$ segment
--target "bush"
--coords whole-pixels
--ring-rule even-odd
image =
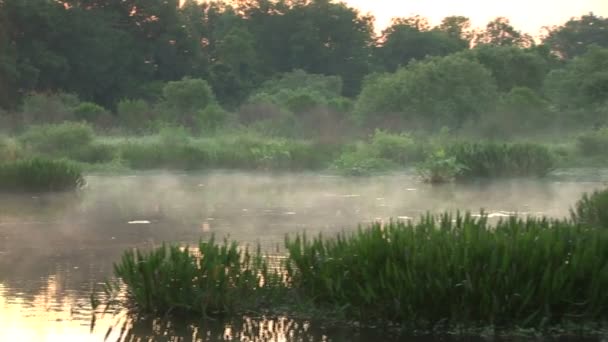
[[[423,163],[416,168],[418,172],[424,182],[435,184],[450,182],[454,180],[466,170],[466,167],[458,162],[455,157],[448,157],[443,149],[439,149],[432,154],[428,156],[424,163]]]
[[[229,117],[229,113],[228,113],[220,106],[216,104],[209,105],[203,110],[199,112],[200,124],[203,130],[211,131],[211,132],[215,131],[225,125]]]
[[[172,110],[174,115],[184,115],[196,112],[205,108],[209,105],[215,102],[215,96],[209,84],[205,80],[199,79],[185,78],[181,80],[169,82],[163,87],[163,97],[164,103],[168,108]]]
[[[348,149],[341,154],[333,163],[332,168],[345,175],[358,176],[364,176],[379,172],[384,172],[395,169],[398,166],[390,160],[378,156],[369,146],[361,142],[354,146],[354,149]]]
[[[22,111],[25,124],[59,123],[68,120],[73,119],[74,115],[73,110],[79,103],[77,95],[62,93],[51,94],[39,93],[31,93],[24,98]]]
[[[0,136],[0,162],[13,161],[19,158],[21,154],[21,149],[18,143],[13,139],[6,137]]]
[[[106,109],[94,103],[88,102],[83,102],[76,106],[73,110],[74,118],[81,121],[85,121],[91,123],[95,123],[104,119],[103,117],[110,115]]]
[[[423,158],[423,152],[421,146],[415,142],[411,136],[406,134],[391,134],[377,129],[371,141],[371,148],[377,157],[390,160],[400,165],[407,165],[408,162],[418,161]]]
[[[397,115],[409,129],[423,128],[430,129],[437,129],[442,126],[458,127],[468,120],[476,120],[485,113],[495,109],[497,95],[496,84],[490,72],[476,61],[471,61],[456,55],[438,58],[429,58],[419,62],[412,63],[393,74],[375,75],[367,79],[357,100],[354,111],[360,122],[366,124]]]
[[[581,154],[585,156],[602,156],[600,155],[608,156],[608,152],[606,149],[608,146],[608,127],[605,127],[598,130],[593,131],[580,135],[577,139],[577,147]]]
[[[446,152],[449,157],[455,157],[457,163],[461,164],[465,167],[461,175],[462,178],[485,177],[524,177],[533,176],[537,177],[546,175],[554,169],[556,159],[548,148],[539,144],[523,143],[511,143],[513,144],[485,142],[469,143],[454,143],[446,147]]]
[[[94,132],[91,126],[83,123],[65,122],[66,123],[35,126],[33,126],[21,135],[19,139],[26,149],[31,150],[36,153],[54,155],[64,155],[68,154],[72,151],[90,145],[94,137]]]
[[[50,191],[59,191],[74,190],[80,188],[84,185],[84,179],[80,169],[75,165],[67,161],[61,160],[49,160],[41,158],[32,158],[34,159],[21,160],[0,164],[0,189],[6,191],[31,191],[35,192]]]
[[[120,100],[117,105],[117,119],[121,126],[124,127],[129,131],[139,133],[145,132],[152,128],[150,126],[150,122],[158,119],[158,116],[144,100]]]
[[[596,190],[591,195],[585,194],[583,196],[575,205],[574,209],[571,209],[571,216],[574,222],[596,228],[601,228],[608,229],[608,190]]]

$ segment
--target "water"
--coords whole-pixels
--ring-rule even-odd
[[[529,215],[566,216],[570,207],[583,193],[605,186],[608,176],[607,170],[576,170],[558,173],[546,180],[514,180],[438,186],[423,185],[412,175],[396,175],[368,178],[346,178],[309,174],[274,174],[212,173],[187,174],[145,173],[126,176],[88,176],[88,188],[78,194],[0,195],[0,341],[103,341],[107,334],[107,341],[203,341],[226,340],[255,341],[392,341],[403,340],[383,330],[356,330],[351,327],[333,327],[322,322],[309,322],[282,317],[241,317],[219,322],[131,321],[122,314],[96,314],[93,328],[89,296],[112,273],[112,265],[127,248],[156,246],[164,241],[191,244],[214,234],[218,237],[229,236],[244,244],[261,243],[266,250],[281,248],[285,234],[306,231],[328,235],[355,228],[357,224],[380,220],[417,218],[426,211],[437,212],[460,209],[477,212],[482,208],[494,218],[512,214]],[[435,337],[424,341],[446,340]],[[130,330],[121,332],[123,325]]]

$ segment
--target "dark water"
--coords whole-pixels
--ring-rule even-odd
[[[134,321],[123,314],[95,314],[95,326],[91,329],[92,313],[88,296],[111,274],[113,264],[127,248],[156,246],[165,241],[191,244],[214,234],[218,237],[228,236],[245,244],[259,242],[267,251],[281,245],[285,234],[306,231],[310,233],[322,232],[326,235],[355,228],[357,223],[381,220],[415,218],[427,211],[436,212],[459,209],[477,211],[482,208],[495,218],[514,214],[529,215],[567,216],[569,208],[583,193],[606,185],[608,174],[605,170],[577,170],[559,173],[546,180],[515,180],[496,182],[481,182],[462,185],[427,186],[408,174],[356,179],[304,174],[284,174],[278,175],[231,173],[183,174],[141,174],[126,176],[89,176],[87,188],[78,194],[16,195],[0,195],[0,341],[208,341],[225,340],[248,341],[457,341],[497,340],[459,337],[408,338],[398,337],[385,329],[355,329],[351,327],[333,327],[323,323],[292,320],[288,317],[241,317],[228,321],[187,322],[175,321]]]

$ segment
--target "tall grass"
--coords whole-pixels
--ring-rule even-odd
[[[219,244],[212,240],[199,243],[197,250],[164,245],[147,253],[139,251],[129,251],[124,254],[120,263],[114,265],[114,273],[127,287],[127,296],[136,306],[138,312],[149,313],[193,313],[205,316],[234,312],[239,309],[254,308],[268,296],[276,284],[277,275],[270,271],[259,249],[252,253],[247,249],[240,249],[235,242]]]
[[[448,324],[477,324],[537,326],[570,320],[599,321],[608,317],[608,231],[597,230],[561,221],[509,219],[491,227],[485,218],[477,219],[469,215],[453,217],[447,214],[438,219],[428,216],[416,224],[396,222],[383,226],[375,224],[352,235],[342,234],[332,239],[318,237],[311,240],[302,235],[286,241],[290,259],[288,270],[291,286],[318,304],[344,308],[351,315],[360,319],[374,319],[387,320],[429,328],[442,322]]]
[[[287,258],[279,272],[269,271],[269,261],[264,258],[259,249],[253,254],[239,249],[235,243],[216,244],[213,240],[200,244],[197,252],[177,247],[160,247],[148,253],[128,251],[115,267],[115,274],[126,286],[130,301],[139,312],[162,314],[175,311],[204,316],[216,313],[234,313],[250,309],[298,312],[301,307],[312,307],[319,313],[328,312],[339,313],[341,317],[367,322],[384,321],[415,329],[462,326],[533,327],[537,328],[572,322],[604,322],[608,316],[608,230],[574,223],[568,220],[528,219],[511,218],[491,225],[485,216],[443,214],[436,217],[428,214],[415,223],[391,222],[385,225],[374,224],[349,234],[345,233],[329,238],[320,236],[310,239],[304,234],[286,238]]]
[[[585,193],[581,199],[576,203],[573,209],[571,209],[571,219],[575,222],[593,227],[608,229],[608,189],[596,190],[590,195]]]
[[[465,169],[461,174],[462,178],[485,177],[510,177],[545,176],[554,169],[556,162],[555,157],[548,148],[540,144],[526,143],[505,143],[483,142],[466,142],[462,143],[455,143],[446,147],[446,151],[449,156],[455,157],[458,163],[464,165]]]
[[[51,160],[40,158],[32,158],[3,163],[0,163],[0,190],[9,191],[30,191],[34,192],[53,191],[63,191],[74,190],[82,187],[85,182],[79,167],[69,161],[61,160]]]

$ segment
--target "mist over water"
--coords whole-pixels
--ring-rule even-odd
[[[413,174],[398,174],[365,178],[348,178],[316,174],[211,172],[207,173],[141,173],[125,176],[87,176],[88,186],[78,194],[0,195],[0,340],[7,341],[23,335],[23,340],[99,341],[120,317],[107,315],[98,319],[95,329],[90,333],[91,309],[89,303],[89,293],[112,272],[112,263],[118,261],[123,251],[135,247],[153,247],[165,242],[193,244],[201,239],[229,237],[243,244],[260,243],[268,252],[281,248],[285,235],[303,232],[328,236],[355,229],[359,223],[395,219],[415,219],[426,212],[468,210],[477,213],[481,208],[495,219],[517,213],[521,215],[563,217],[582,193],[603,187],[608,179],[608,172],[579,170],[569,173],[557,173],[546,179],[520,179],[434,186],[421,183]],[[319,340],[324,337],[335,340],[351,340],[339,332],[313,325],[311,330],[303,330],[303,322],[285,320],[281,325],[276,321],[274,327],[288,325],[291,332],[303,340]],[[261,321],[233,321],[231,334],[261,334],[252,327]],[[223,336],[227,325],[208,326],[208,334]],[[154,323],[139,326],[139,336],[152,336]],[[186,325],[181,333],[170,330],[181,336],[193,336],[192,325]],[[205,336],[204,327],[197,325],[199,337]],[[287,332],[276,330],[274,337]],[[360,340],[369,340],[364,333]]]

